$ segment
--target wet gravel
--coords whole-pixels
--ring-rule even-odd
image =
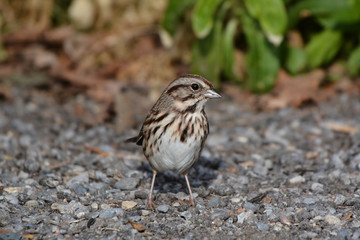
[[[213,101],[207,108],[208,117],[211,123],[211,132],[200,160],[190,172],[190,178],[197,204],[195,208],[188,206],[188,195],[184,178],[172,172],[158,174],[155,189],[156,211],[145,210],[146,199],[151,180],[152,173],[138,146],[123,143],[124,139],[137,133],[135,129],[120,135],[115,132],[113,124],[109,123],[92,127],[85,126],[71,114],[71,101],[59,104],[44,94],[26,90],[13,89],[15,98],[11,102],[1,101],[0,109],[0,229],[8,232],[0,234],[0,239],[19,239],[26,237],[41,239],[239,239],[360,239],[360,132],[355,130],[360,128],[360,95],[354,96],[342,95],[318,106],[295,110],[287,109],[271,113],[256,113],[245,111],[225,97],[220,101]]]

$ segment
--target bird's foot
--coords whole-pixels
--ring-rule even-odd
[[[147,201],[146,207],[147,209],[152,210],[156,209],[157,206],[155,204],[153,200],[153,198],[148,198]]]

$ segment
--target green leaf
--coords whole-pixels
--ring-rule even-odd
[[[348,8],[339,10],[334,12],[332,12],[324,16],[320,16],[319,15],[318,20],[325,28],[340,29],[346,31],[358,31],[358,29],[360,22],[360,1],[358,0],[354,0]]]
[[[189,8],[191,4],[194,4],[195,0],[169,0],[164,16],[162,24],[163,28],[172,35],[174,35],[176,31],[178,23],[182,16],[183,16],[185,11]]]
[[[286,10],[284,4],[282,0],[245,0],[244,2],[249,12],[252,17],[258,20],[269,41],[276,45],[278,45],[282,42],[284,34],[286,30],[287,26],[287,17]]]
[[[217,8],[222,1],[223,0],[198,0],[196,3],[194,11],[192,17],[192,27],[194,31],[196,36],[199,38],[203,38],[205,37],[211,32],[213,25],[214,14]],[[179,0],[177,1],[181,1],[183,0]]]
[[[319,16],[323,16],[327,14],[334,13],[335,13],[342,10],[346,10],[350,8],[351,6],[351,2],[354,1],[359,1],[357,0],[300,0],[302,1],[297,1],[297,4],[296,4],[290,8],[289,13],[289,27],[293,27],[301,16],[301,12],[302,13],[308,12],[304,15],[314,14],[313,15]]]
[[[342,35],[340,31],[325,30],[313,36],[310,41],[305,48],[306,53],[307,55],[308,63],[311,68],[315,68],[327,63],[331,61],[341,47],[342,39]]]
[[[303,70],[306,65],[306,54],[304,50],[300,48],[294,47],[288,47],[287,52],[286,60],[285,65],[286,69],[292,74],[294,74],[298,73],[302,70]]]
[[[244,30],[248,47],[248,50],[246,54],[246,65],[248,80],[248,85],[251,90],[258,93],[265,92],[269,90],[274,86],[276,79],[277,74],[280,66],[279,60],[276,54],[276,50],[273,45],[268,42],[262,32],[257,26],[253,19],[251,19],[244,11],[241,16]]]
[[[352,76],[357,75],[360,71],[360,46],[358,46],[351,54],[349,58],[347,64],[348,70]]]
[[[224,64],[224,72],[226,77],[230,79],[235,78],[234,63],[234,53],[235,49],[234,44],[234,39],[238,23],[237,19],[233,19],[228,22],[224,31],[223,40],[223,44]]]
[[[212,30],[209,35],[202,39],[197,39],[193,46],[192,51],[191,68],[192,72],[202,75],[208,78],[214,85],[216,88],[219,84],[219,76],[224,66],[223,41],[223,35],[224,31],[222,25],[224,17],[230,6],[229,2],[224,2],[216,15],[215,20],[214,26]]]

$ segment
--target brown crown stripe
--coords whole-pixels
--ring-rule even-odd
[[[177,90],[179,88],[183,87],[187,87],[187,85],[185,84],[178,84],[180,85],[176,85],[167,90],[166,93],[167,95],[171,95],[172,93],[173,92]]]
[[[186,74],[179,77],[180,78],[192,78],[201,80],[205,83],[210,87],[213,87],[212,83],[210,81],[203,77],[199,75],[191,74]]]

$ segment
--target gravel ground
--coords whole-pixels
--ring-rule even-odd
[[[196,209],[187,205],[188,196],[184,178],[172,172],[159,174],[156,183],[155,202],[158,206],[155,211],[146,210],[145,206],[152,173],[140,149],[134,145],[122,143],[124,139],[137,133],[135,129],[121,135],[116,134],[112,123],[91,127],[85,126],[68,113],[72,102],[58,104],[46,95],[26,90],[14,89],[14,96],[19,96],[11,102],[0,101],[0,228],[12,233],[0,233],[0,239],[20,239],[27,236],[37,239],[239,239],[360,239],[360,121],[360,95],[354,96],[342,95],[318,106],[301,109],[286,109],[271,113],[256,113],[245,111],[225,97],[219,101],[212,101],[207,110],[211,132],[200,160],[190,172],[190,179],[197,202]]]

